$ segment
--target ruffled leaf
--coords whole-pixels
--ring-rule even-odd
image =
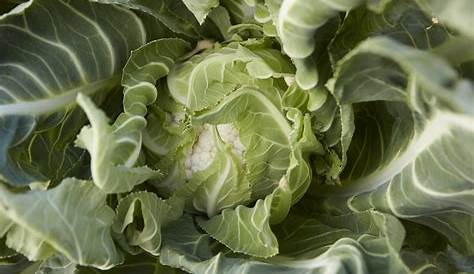
[[[66,179],[58,187],[45,191],[37,190],[24,193],[13,193],[0,185],[0,216],[10,221],[10,227],[7,234],[7,244],[10,239],[14,248],[26,255],[34,255],[31,260],[44,259],[53,252],[58,252],[73,262],[82,265],[88,265],[103,269],[108,269],[122,262],[123,256],[120,251],[116,249],[111,236],[110,231],[114,215],[113,210],[105,204],[105,194],[97,189],[92,182],[73,179]],[[22,241],[18,241],[20,233],[27,237]]]

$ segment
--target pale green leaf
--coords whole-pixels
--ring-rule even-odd
[[[186,6],[194,15],[200,24],[203,24],[204,21],[211,10],[219,5],[219,0],[183,0],[183,1]]]
[[[77,138],[76,144],[80,147],[88,150],[91,156],[91,170],[93,181],[101,190],[107,193],[116,193],[129,191],[136,185],[142,183],[151,177],[159,175],[159,173],[147,167],[133,167],[138,156],[141,138],[141,130],[145,127],[146,123],[145,119],[140,116],[133,116],[122,123],[118,120],[117,126],[108,124],[108,119],[102,111],[96,107],[92,101],[80,93],[77,99],[78,103],[86,113],[92,125],[83,128]]]
[[[230,15],[233,20],[233,22],[238,24],[253,23],[254,21],[254,8],[249,5],[244,1],[246,0],[220,0],[221,5],[227,9]]]
[[[433,24],[431,18],[426,16],[414,1],[410,0],[401,0],[397,1],[392,1],[384,8],[382,12],[375,12],[362,6],[348,12],[346,16],[330,44],[329,49],[331,60],[334,65],[361,42],[370,37],[381,36],[389,37],[405,45],[424,50],[438,46],[450,37],[451,33],[443,26],[438,24]]]
[[[112,227],[115,237],[125,250],[133,254],[139,253],[141,248],[154,256],[158,255],[161,245],[161,227],[171,220],[170,210],[176,210],[169,205],[155,194],[150,192],[136,192],[126,196],[120,200],[116,210],[117,214],[115,221]]]
[[[294,61],[297,68],[297,80],[299,85],[304,89],[309,89],[314,87],[318,82],[318,73],[314,59],[311,56],[317,44],[316,39],[321,39],[319,35],[315,35],[316,31],[326,23],[330,19],[342,11],[348,11],[364,2],[362,0],[330,1],[332,2],[322,1],[284,0],[279,9],[278,16],[274,21],[277,28],[278,36],[281,40],[283,49]]]
[[[113,210],[105,204],[105,195],[100,191],[89,181],[81,181],[74,179],[66,179],[58,187],[45,191],[30,191],[26,193],[12,193],[2,186],[0,190],[0,214],[7,217],[15,227],[7,233],[15,234],[21,232],[35,237],[66,257],[72,262],[83,265],[88,265],[103,269],[108,269],[122,262],[123,256],[120,251],[116,249],[111,236],[110,231],[114,215]],[[39,245],[28,245],[23,248],[36,249]],[[7,239],[11,236],[7,235]]]
[[[264,273],[279,273],[283,274],[296,273],[314,274],[323,273],[390,273],[410,273],[409,269],[402,261],[398,254],[404,237],[404,229],[398,220],[392,216],[372,211],[367,211],[360,213],[350,214],[334,218],[329,216],[322,216],[318,219],[303,215],[292,215],[281,225],[277,227],[276,232],[281,245],[279,255],[266,259],[258,259],[247,256],[237,256],[225,249],[215,244],[209,236],[198,231],[194,226],[192,218],[187,216],[172,224],[164,232],[164,245],[160,261],[164,264],[180,268],[193,273],[233,273],[237,274]]]
[[[196,189],[190,198],[194,208],[202,212],[206,212],[210,218],[227,208],[231,208],[245,203],[250,199],[251,193],[251,187],[244,175],[243,163],[238,158],[232,150],[231,146],[227,145],[221,138],[217,126],[212,126],[211,130],[213,138],[212,144],[216,146],[217,150],[213,160],[209,167],[204,170],[195,173],[188,184],[195,185]]]
[[[104,271],[99,271],[95,269],[79,267],[74,274],[139,274],[146,274],[150,273],[157,274],[182,274],[187,273],[178,269],[165,266],[159,263],[159,258],[146,254],[142,254],[138,255],[132,256],[127,256],[124,263],[112,269]]]
[[[416,1],[424,11],[426,15],[432,17],[435,24],[445,24],[450,27],[471,38],[474,38],[474,30],[472,27],[474,24],[474,19],[473,15],[474,9],[474,3],[469,0],[459,0],[447,2],[442,0],[416,0]]]
[[[156,40],[134,51],[128,62],[125,66],[122,81],[124,88],[124,112],[117,119],[113,125],[108,125],[108,120],[104,113],[95,107],[87,97],[79,95],[78,102],[86,113],[91,123],[91,127],[85,127],[78,136],[77,143],[80,147],[87,148],[91,156],[91,170],[94,183],[107,193],[123,192],[130,191],[133,187],[158,174],[159,173],[146,167],[134,167],[139,155],[142,143],[142,131],[146,126],[146,120],[143,116],[147,113],[147,106],[151,104],[156,100],[157,94],[155,82],[166,75],[177,58],[185,54],[189,46],[185,41],[171,38]]]
[[[11,12],[0,16],[0,51],[5,54],[0,55],[0,77],[1,81],[0,92],[0,121],[2,132],[0,159],[1,177],[10,184],[27,184],[37,179],[44,180],[48,178],[29,164],[19,152],[10,152],[11,149],[24,141],[36,130],[41,131],[45,128],[59,126],[65,112],[75,104],[76,95],[81,92],[89,95],[106,93],[118,84],[120,71],[132,49],[144,43],[147,37],[142,21],[134,13],[122,8],[89,3],[85,0],[69,2],[54,0],[35,0],[24,3]]]
[[[264,258],[273,256],[278,253],[278,243],[276,238],[270,228],[269,221],[271,209],[272,195],[270,195],[264,200],[258,200],[253,208],[249,208],[241,205],[233,209],[224,209],[220,215],[217,215],[208,220],[199,220],[199,225],[214,238],[228,247],[233,251]]]
[[[37,267],[37,265],[27,260],[24,256],[18,255],[6,260],[4,260],[0,261],[0,273],[3,274],[34,274],[35,270]]]
[[[187,38],[196,39],[201,37],[199,26],[193,15],[186,7],[182,1],[168,0],[91,0],[100,3],[119,5],[127,8],[128,9],[136,10],[150,15],[157,19],[162,24],[163,24],[172,31]]]
[[[176,101],[186,106],[192,111],[198,111],[215,104],[228,94],[233,91],[239,86],[247,83],[251,83],[255,79],[263,79],[284,74],[285,73],[291,73],[291,67],[288,62],[278,51],[271,49],[263,49],[251,50],[241,45],[235,43],[223,48],[205,52],[195,56],[183,63],[174,67],[171,71],[167,81],[171,94]]]
[[[279,108],[280,102],[273,100],[279,100],[273,90],[260,90],[253,88],[241,88],[228,96],[215,107],[207,111],[203,112],[195,118],[205,122],[210,122],[219,124],[233,122],[236,117],[242,117],[236,122],[239,126],[240,138],[245,147],[250,147],[253,149],[246,152],[245,160],[248,166],[249,172],[248,179],[252,189],[252,196],[258,198],[264,197],[273,191],[288,168],[290,160],[289,156],[291,152],[291,140],[290,136],[292,132],[291,125]],[[293,182],[299,185],[304,182]]]
[[[474,179],[473,169],[467,159],[473,159],[474,144],[470,137],[474,131],[474,121],[471,116],[438,110],[425,120],[410,117],[408,109],[399,103],[386,104],[380,103],[368,108],[356,118],[356,132],[349,153],[348,165],[342,176],[343,187],[327,187],[324,191],[321,189],[314,191],[325,197],[331,192],[331,198],[326,198],[323,207],[335,211],[359,211],[373,208],[391,213],[400,218],[406,219],[426,225],[446,236],[452,245],[463,252],[472,253],[474,245],[471,227],[474,222],[472,199],[474,195],[473,189]]]
[[[470,113],[473,112],[472,105],[474,105],[474,90],[471,83],[461,80],[454,69],[449,66],[445,61],[432,54],[406,46],[384,37],[368,38],[343,58],[338,64],[334,77],[328,84],[329,89],[332,90],[341,103],[347,104],[370,100],[406,101],[409,95],[404,86],[400,86],[394,79],[409,81],[405,78],[416,78],[416,85],[422,88],[418,91],[425,92],[436,97],[453,109]],[[407,77],[387,59],[395,63],[408,75]],[[375,69],[386,66],[381,70]],[[364,89],[364,94],[360,91]]]

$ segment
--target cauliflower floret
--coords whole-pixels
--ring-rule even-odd
[[[205,170],[212,163],[217,151],[217,146],[213,131],[213,126],[207,124],[202,127],[197,140],[186,156],[185,165],[186,179],[192,178],[192,174],[198,171]],[[240,140],[238,130],[231,124],[221,124],[217,126],[217,131],[220,137],[225,143],[230,144],[234,153],[240,161],[242,161],[245,149],[245,147]]]
[[[217,129],[220,136],[223,141],[231,145],[233,151],[240,161],[242,162],[245,149],[245,146],[241,143],[239,133],[237,129],[232,124],[228,123],[230,124],[223,124],[217,125]]]
[[[212,162],[215,156],[217,150],[213,134],[212,127],[209,125],[204,125],[199,134],[197,140],[186,156],[185,167],[186,176],[188,179],[191,178],[192,174],[198,171],[205,170]]]

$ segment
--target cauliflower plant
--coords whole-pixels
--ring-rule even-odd
[[[305,117],[301,111],[293,106],[284,104],[283,99],[288,89],[288,84],[283,77],[290,77],[294,71],[291,63],[265,40],[250,40],[244,43],[234,42],[224,46],[217,44],[211,49],[205,51],[172,68],[165,84],[158,93],[158,103],[148,117],[148,129],[144,135],[144,143],[147,149],[147,158],[154,159],[157,168],[164,172],[165,176],[154,181],[154,185],[165,195],[184,196],[188,210],[201,212],[211,219],[226,209],[232,209],[240,205],[252,206],[258,199],[262,199],[270,195],[280,186],[283,179],[293,176],[292,185],[285,188],[287,202],[281,208],[275,207],[276,211],[286,212],[289,206],[297,201],[308,186],[310,178],[310,169],[304,158],[304,146],[300,144],[302,139],[314,146],[318,143],[310,130],[303,133],[305,126]],[[310,127],[308,117],[306,117],[306,127]]]

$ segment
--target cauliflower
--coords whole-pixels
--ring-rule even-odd
[[[230,123],[228,124],[220,124],[216,126],[208,124],[205,124],[200,130],[197,139],[190,150],[187,153],[185,161],[185,168],[186,178],[190,179],[195,172],[207,169],[211,164],[215,157],[217,150],[217,143],[216,137],[220,138],[225,143],[231,146],[232,151],[239,160],[243,162],[243,158],[245,150],[245,146],[241,143],[238,130]],[[215,136],[214,131],[216,127],[218,136]]]

